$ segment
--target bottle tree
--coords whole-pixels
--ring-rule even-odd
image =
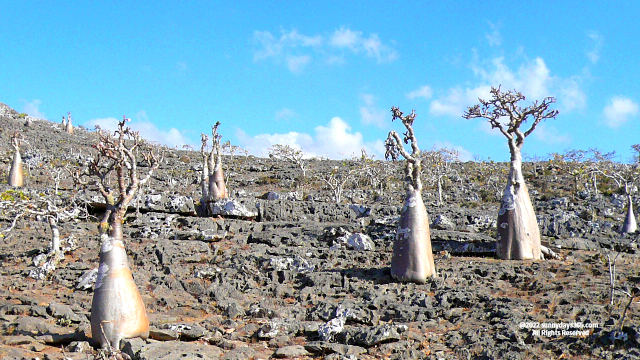
[[[212,128],[212,146],[209,152],[206,151],[208,140],[208,135],[202,134],[201,138],[201,154],[203,158],[203,170],[201,180],[201,187],[202,193],[201,204],[202,214],[207,216],[212,214],[211,205],[214,202],[228,197],[226,185],[222,167],[222,154],[220,142],[221,136],[217,133],[217,129],[221,122],[217,122]]]
[[[468,108],[463,117],[467,119],[478,118],[484,118],[488,120],[492,128],[497,128],[507,139],[510,152],[510,170],[499,210],[497,224],[498,228],[497,251],[498,258],[505,259],[521,260],[528,259],[541,259],[541,250],[540,233],[536,217],[523,176],[521,151],[525,138],[531,134],[542,120],[556,117],[558,110],[549,109],[550,105],[556,101],[554,97],[546,97],[542,102],[534,101],[532,105],[522,109],[518,104],[521,100],[525,100],[525,96],[515,90],[503,92],[500,87],[496,88],[492,87],[490,92],[492,96],[490,100],[479,99],[480,104]],[[520,127],[531,119],[528,129],[524,131]]]
[[[94,179],[94,183],[104,198],[106,210],[99,225],[101,244],[98,276],[95,286],[91,310],[91,330],[93,339],[103,348],[113,347],[119,350],[121,340],[136,337],[148,338],[149,323],[144,304],[135,284],[128,262],[123,240],[123,222],[129,205],[140,186],[148,181],[161,160],[141,138],[138,133],[125,126],[125,122],[130,120],[123,117],[113,135],[98,130],[99,142],[95,147],[99,153],[83,174],[75,177],[80,183],[87,184],[83,175],[87,175]],[[142,163],[147,169],[145,177],[139,177],[139,167]],[[116,182],[115,188],[111,188],[108,184]]]
[[[419,147],[412,126],[416,115],[414,111],[410,114],[405,116],[397,107],[392,107],[392,120],[400,119],[407,130],[404,134],[404,140],[396,131],[390,131],[385,143],[386,149],[385,158],[396,160],[401,156],[405,159],[405,174],[406,194],[405,203],[402,210],[394,243],[391,265],[391,275],[398,280],[405,282],[425,283],[429,277],[435,276],[435,267],[430,238],[429,219],[421,194],[422,188],[421,173],[422,167]],[[411,153],[407,152],[403,146],[403,142],[411,145]]]
[[[24,141],[23,141],[21,133],[15,132],[11,137],[11,144],[14,149],[14,153],[11,167],[9,172],[8,179],[8,184],[13,187],[22,187],[24,184],[24,179],[22,161],[20,151],[20,147]]]
[[[65,127],[65,131],[70,134],[72,134],[74,133],[71,116],[70,114],[72,113],[68,112],[68,115],[66,123],[63,120],[63,123]],[[63,118],[64,120],[64,117]]]

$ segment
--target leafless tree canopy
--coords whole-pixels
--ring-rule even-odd
[[[385,143],[386,150],[385,157],[387,159],[397,160],[401,154],[406,160],[405,173],[407,185],[409,190],[422,191],[422,183],[420,177],[422,168],[420,156],[420,150],[414,132],[412,125],[416,116],[415,111],[412,110],[411,114],[403,116],[403,112],[396,107],[392,107],[392,120],[400,119],[407,130],[403,134],[405,138],[401,139],[398,133],[394,131],[390,131],[387,139]],[[410,144],[412,150],[409,154],[402,144]]]
[[[87,184],[86,176],[94,178],[93,183],[104,197],[107,209],[100,227],[103,232],[109,224],[112,226],[123,219],[128,206],[139,187],[148,181],[161,160],[161,155],[155,154],[140,136],[138,132],[132,131],[129,127],[125,127],[125,123],[130,119],[123,118],[118,124],[118,128],[113,135],[98,129],[99,142],[94,146],[98,153],[84,173],[76,173],[75,178],[80,184]],[[138,167],[138,160],[141,156],[149,169],[144,177],[140,177]],[[112,184],[115,180],[115,189]],[[115,172],[115,179],[112,178]]]
[[[488,100],[479,99],[480,104],[468,108],[463,117],[467,119],[478,118],[486,118],[493,128],[498,128],[504,136],[511,140],[515,141],[516,145],[521,148],[525,138],[531,134],[542,120],[556,117],[558,110],[549,109],[550,104],[555,103],[556,99],[552,97],[546,97],[541,103],[537,100],[531,105],[523,109],[516,104],[521,100],[525,100],[525,96],[519,92],[510,90],[505,92],[501,91],[500,86],[497,88],[491,87],[491,92],[492,98]],[[530,119],[532,120],[529,128],[525,131],[520,130],[521,125]],[[501,121],[506,118],[506,122]]]
[[[299,167],[302,173],[302,176],[305,177],[307,168],[304,159],[303,161],[304,153],[300,150],[296,149],[288,145],[274,144],[269,150],[269,157],[279,160],[289,161],[289,162],[293,163]]]

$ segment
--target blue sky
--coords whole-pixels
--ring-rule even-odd
[[[347,1],[343,2],[259,1],[156,1],[45,1],[0,1],[0,100],[19,111],[57,122],[70,110],[76,125],[111,127],[124,115],[133,119],[131,126],[148,138],[174,147],[187,143],[199,149],[199,136],[218,120],[223,138],[265,157],[271,144],[290,144],[313,156],[341,158],[359,155],[362,148],[382,159],[384,150],[382,144],[389,130],[403,131],[400,123],[391,123],[390,106],[398,106],[407,113],[414,109],[418,115],[414,127],[422,150],[445,147],[459,149],[464,159],[481,158],[505,161],[509,156],[504,136],[480,119],[466,120],[461,117],[466,107],[477,103],[477,97],[488,98],[490,85],[519,90],[527,97],[523,106],[546,96],[557,97],[558,118],[543,122],[524,143],[524,155],[544,157],[553,152],[594,147],[604,151],[617,151],[622,162],[631,159],[630,145],[640,142],[640,52],[640,2],[535,1],[521,6],[511,1]]]

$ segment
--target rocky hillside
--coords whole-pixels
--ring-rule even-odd
[[[424,285],[395,283],[389,269],[393,238],[403,196],[400,168],[386,162],[307,160],[307,178],[294,163],[237,154],[223,157],[231,199],[221,206],[219,217],[197,217],[201,160],[200,152],[157,147],[165,153],[163,163],[133,202],[125,222],[125,240],[131,268],[149,314],[152,330],[149,340],[128,339],[124,351],[136,359],[500,359],[601,358],[632,359],[640,358],[640,294],[640,262],[634,236],[616,233],[623,220],[625,200],[618,188],[602,178],[598,193],[574,181],[558,162],[524,164],[544,243],[558,253],[560,258],[542,261],[502,261],[494,258],[495,221],[507,163],[457,163],[443,186],[443,204],[439,204],[436,185],[428,182],[423,196],[429,212],[438,277]],[[91,345],[89,321],[92,292],[91,276],[97,267],[99,246],[96,219],[104,207],[94,188],[78,189],[62,168],[81,168],[95,156],[96,132],[77,127],[73,136],[64,132],[61,125],[21,115],[0,102],[0,199],[5,203],[58,193],[61,197],[82,199],[92,216],[59,223],[66,255],[53,271],[45,271],[33,260],[48,251],[51,235],[48,224],[35,217],[21,217],[11,232],[2,232],[0,291],[0,359],[92,359],[99,355]],[[344,187],[340,203],[320,176],[355,168],[360,176],[366,167],[391,169],[378,175],[381,186],[362,176]],[[18,130],[27,142],[22,148],[26,186],[13,190],[5,184],[13,152],[9,137]],[[617,255],[614,284],[618,289],[612,303],[608,260]],[[9,228],[15,220],[8,208],[0,214],[0,232]]]

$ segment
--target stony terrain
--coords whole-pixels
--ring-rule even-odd
[[[242,205],[248,213],[223,213],[215,218],[196,217],[201,164],[199,151],[165,149],[164,163],[135,201],[125,221],[125,239],[132,271],[149,313],[152,328],[150,340],[128,339],[124,351],[137,359],[631,359],[640,358],[640,304],[638,295],[624,313],[630,298],[617,292],[611,305],[608,254],[617,257],[615,284],[631,294],[640,286],[640,261],[634,237],[615,232],[623,220],[624,197],[603,179],[600,193],[574,188],[573,179],[556,163],[525,164],[525,171],[545,244],[558,253],[560,258],[542,261],[498,261],[493,255],[497,201],[507,164],[455,163],[457,174],[445,183],[444,204],[438,206],[434,186],[429,183],[423,194],[430,216],[438,277],[424,285],[396,283],[390,276],[391,249],[403,194],[397,170],[383,180],[387,187],[382,194],[364,182],[346,188],[343,201],[336,205],[329,190],[312,176],[345,166],[339,161],[308,160],[308,179],[302,182],[296,165],[276,160],[241,156],[225,156],[225,169],[234,206]],[[2,271],[0,278],[0,359],[94,359],[98,353],[91,347],[89,320],[93,286],[85,280],[97,266],[99,245],[95,218],[60,223],[65,259],[44,281],[30,278],[35,256],[47,251],[51,237],[47,224],[35,218],[20,219],[12,233],[4,233],[0,248]],[[18,129],[29,143],[23,150],[26,178],[23,196],[31,197],[50,192],[56,184],[63,195],[85,198],[93,215],[101,213],[100,198],[93,189],[77,190],[68,176],[55,177],[52,168],[82,166],[91,155],[96,133],[78,128],[73,136],[63,132],[60,124],[32,118],[30,125],[14,111],[0,103],[1,197],[16,196],[5,183],[12,152],[8,137]],[[13,219],[1,214],[0,230],[6,229]]]

